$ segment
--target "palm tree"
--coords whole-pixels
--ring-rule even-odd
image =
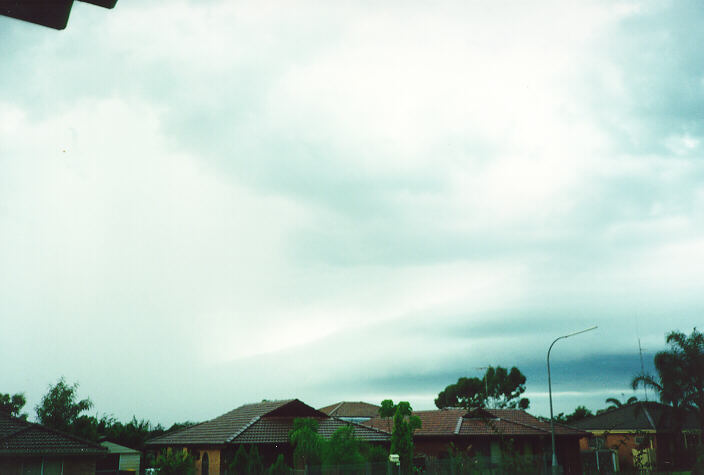
[[[641,386],[652,388],[658,393],[662,403],[670,405],[680,414],[688,410],[696,415],[700,426],[700,445],[702,441],[702,432],[704,432],[704,335],[695,328],[689,336],[679,331],[670,332],[665,339],[670,349],[656,353],[654,360],[654,364],[658,374],[657,379],[650,375],[640,375],[635,377],[632,382],[632,388],[636,389]]]
[[[634,403],[638,401],[638,399],[636,396],[632,396],[622,403],[619,399],[615,398],[608,398],[604,401],[608,404],[607,409],[614,409],[629,405]]]

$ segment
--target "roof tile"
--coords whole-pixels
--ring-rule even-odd
[[[674,408],[655,402],[642,402],[642,401],[609,410],[600,414],[572,423],[573,426],[584,430],[623,430],[627,431],[648,430],[655,430],[663,432],[673,431],[676,420]],[[684,413],[682,422],[685,429],[697,429],[696,415]]]
[[[338,417],[378,417],[380,406],[364,402],[354,402],[344,401],[318,409],[322,412],[328,415]]]
[[[414,436],[437,436],[460,435],[466,436],[499,435],[543,435],[550,434],[550,424],[521,410],[507,409],[488,409],[483,411],[483,417],[477,417],[463,409],[444,409],[442,410],[418,411],[412,412],[421,419],[421,428],[415,431]],[[392,418],[375,418],[363,424],[388,431],[392,431]],[[559,424],[555,424],[555,435],[584,436],[583,431]]]
[[[295,399],[290,400],[266,402],[245,405],[216,418],[179,431],[152,439],[145,445],[152,446],[221,445],[231,443],[283,443],[288,442],[289,433],[292,428],[293,420],[298,417],[313,417],[319,420],[319,433],[324,437],[330,437],[335,430],[346,424],[352,424],[358,438],[370,441],[388,441],[391,435],[379,430],[341,420],[327,415]]]
[[[0,454],[101,454],[107,452],[106,449],[92,442],[37,424],[27,422],[4,413],[0,413]]]

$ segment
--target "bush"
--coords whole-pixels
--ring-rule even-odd
[[[283,455],[279,454],[275,462],[269,467],[268,472],[269,475],[287,475],[290,473],[290,469],[285,463]]]
[[[228,467],[228,474],[233,475],[244,475],[248,473],[248,462],[249,458],[243,445],[240,445],[234,456],[232,461]]]
[[[185,451],[169,450],[165,450],[156,458],[155,466],[159,471],[159,475],[194,475],[195,471],[195,461],[192,455]]]

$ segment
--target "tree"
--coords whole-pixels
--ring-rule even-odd
[[[388,460],[388,452],[383,448],[369,445],[357,438],[354,432],[354,427],[350,424],[346,424],[338,428],[331,436],[328,441],[317,433],[319,424],[317,420],[310,418],[297,418],[289,435],[289,439],[294,448],[293,454],[294,464],[299,467],[319,467],[332,468],[343,465],[352,465],[361,464],[366,461],[377,462]]]
[[[669,348],[655,354],[654,363],[658,377],[642,374],[635,377],[632,382],[633,389],[643,386],[654,389],[659,395],[661,402],[672,406],[681,414],[685,411],[690,411],[696,415],[700,426],[700,445],[702,441],[702,434],[704,430],[704,335],[695,328],[689,336],[679,331],[674,331],[667,334],[666,341]]]
[[[615,398],[607,398],[605,401],[608,405],[606,409],[613,409],[620,408],[624,406],[632,404],[638,401],[638,399],[636,396],[632,396],[622,403],[619,399]]]
[[[414,448],[412,439],[414,431],[421,427],[421,421],[419,417],[412,415],[412,409],[410,403],[406,401],[401,401],[395,406],[391,400],[385,400],[381,402],[380,415],[383,418],[393,416],[393,426],[391,440],[391,454],[399,454],[400,466],[401,471],[405,473],[410,473],[412,466]]]
[[[149,421],[145,420],[137,420],[134,415],[132,420],[125,425],[111,416],[104,415],[98,420],[97,427],[97,432],[99,436],[103,436],[115,443],[128,447],[141,450],[148,439],[159,435],[162,431],[159,425],[153,429]]]
[[[293,455],[294,461],[298,461],[304,466],[314,466],[322,464],[324,441],[317,432],[318,426],[318,421],[311,418],[296,418],[293,423],[293,427],[289,435],[290,442],[294,447]]]
[[[193,475],[195,472],[195,461],[193,456],[184,450],[172,450],[163,450],[156,459],[155,466],[158,470],[160,475]]]
[[[36,406],[36,414],[40,423],[52,428],[84,437],[95,439],[97,431],[98,419],[80,414],[92,408],[93,404],[89,399],[78,400],[78,383],[69,386],[62,376],[55,385],[49,387],[49,391],[43,397],[40,404]]]
[[[245,445],[240,445],[235,454],[232,461],[228,467],[228,474],[233,475],[243,475],[248,473],[248,455],[244,446]]]
[[[324,466],[348,465],[364,463],[365,460],[361,452],[361,445],[360,440],[355,437],[352,425],[344,425],[336,430],[331,437],[325,444],[324,457]]]
[[[2,393],[0,393],[0,411],[4,411],[8,413],[12,416],[21,418],[25,420],[27,419],[27,414],[25,413],[20,414],[20,412],[26,403],[26,399],[23,393],[18,393],[13,395]]]
[[[525,390],[526,378],[517,367],[512,367],[509,371],[500,366],[494,367],[490,366],[482,379],[474,377],[470,378],[460,377],[456,384],[451,384],[438,394],[435,403],[438,408],[456,407],[471,408],[483,407],[528,409],[529,405],[529,399],[520,397]]]
[[[252,445],[250,449],[248,460],[248,472],[251,474],[262,474],[264,469],[263,462],[258,449],[255,445]]]
[[[361,450],[364,457],[366,461],[373,464],[382,463],[388,461],[389,451],[384,447],[367,443],[363,443],[361,446]]]
[[[183,422],[177,422],[173,424],[164,433],[168,433],[176,431],[190,427],[198,424],[197,422],[187,421]]]
[[[286,465],[283,454],[279,454],[276,459],[274,463],[269,467],[268,472],[267,470],[268,475],[286,475],[290,474],[290,468]]]
[[[563,413],[558,414],[555,418],[555,421],[561,423],[568,424],[584,419],[593,415],[592,411],[585,407],[580,405],[581,406],[577,406],[572,414],[566,415]]]

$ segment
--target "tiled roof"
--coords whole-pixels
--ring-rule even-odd
[[[232,443],[285,443],[289,441],[289,434],[293,426],[293,418],[289,417],[284,418],[280,417],[263,417],[257,421],[241,433]],[[353,423],[348,422],[332,417],[327,417],[322,419],[318,419],[318,433],[325,438],[330,438],[336,430],[345,425],[352,425],[357,438],[370,442],[375,441],[390,441],[390,434],[380,430]]]
[[[390,441],[391,436],[389,432],[378,429],[367,427],[361,424],[352,423],[332,417],[320,421],[318,429],[318,433],[325,438],[330,438],[334,432],[344,425],[352,425],[354,430],[355,437],[368,442],[373,442]]]
[[[378,417],[380,406],[364,402],[354,402],[344,401],[318,409],[328,415],[338,417],[370,417],[368,418]]]
[[[531,428],[550,433],[551,429],[549,420],[547,421],[538,418],[522,410],[508,409],[490,409],[488,411],[500,419],[517,425],[521,425],[527,428]],[[554,425],[556,435],[564,435],[581,436],[586,435],[583,431],[556,422]],[[521,429],[516,429],[519,433]]]
[[[297,401],[296,399],[278,401],[265,401],[258,403],[243,405],[214,419],[174,432],[149,440],[145,445],[177,446],[184,445],[225,444],[235,437],[262,416]]]
[[[416,411],[412,414],[421,418],[421,428],[415,431],[414,436],[483,436],[506,435],[533,435],[542,436],[550,434],[550,424],[539,419],[521,410],[507,409],[488,409],[477,412],[467,411],[463,409],[445,409],[441,410]],[[392,418],[375,418],[363,424],[387,431],[392,431]],[[582,431],[559,424],[555,424],[555,435],[560,436],[581,436],[586,434]]]
[[[449,409],[447,410],[440,410],[418,411],[412,413],[421,419],[421,428],[416,430],[415,434],[420,435],[453,434],[457,433],[458,427],[458,423],[466,413],[466,410]]]
[[[71,435],[63,433],[41,425],[27,422],[0,412],[0,455],[47,455],[51,454],[94,455],[106,453],[106,449],[98,445]]]
[[[335,430],[347,422],[332,418],[296,399],[266,402],[245,405],[212,420],[172,433],[155,438],[147,442],[147,446],[219,445],[231,443],[288,443],[288,436],[295,418],[300,417],[312,417],[319,420],[319,433],[328,438]],[[368,441],[389,440],[390,436],[384,432],[363,426],[354,424],[356,436]]]
[[[612,409],[600,414],[570,424],[583,430],[619,430],[623,431],[652,430],[667,432],[675,429],[675,411],[672,407],[655,402],[638,402]],[[696,418],[693,414],[684,414],[683,421],[683,429],[698,429]]]

